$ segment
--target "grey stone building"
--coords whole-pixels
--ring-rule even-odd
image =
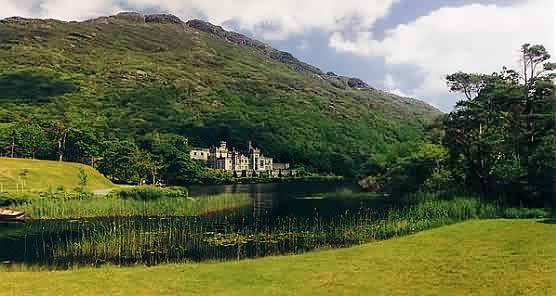
[[[190,152],[190,158],[204,162],[210,168],[222,170],[233,173],[235,176],[242,177],[258,176],[291,177],[296,176],[296,171],[291,169],[289,164],[274,163],[273,158],[264,156],[260,149],[254,147],[250,141],[246,152],[238,151],[235,148],[229,149],[225,141],[221,141],[219,145],[209,148],[193,148]]]

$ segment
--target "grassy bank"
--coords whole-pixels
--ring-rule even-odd
[[[148,187],[135,188],[118,190],[107,196],[101,197],[90,194],[81,194],[73,192],[33,193],[15,194],[4,199],[13,201],[6,206],[15,207],[26,212],[32,219],[68,219],[100,217],[145,216],[195,216],[211,212],[245,206],[250,204],[251,198],[244,194],[224,194],[191,198],[187,196],[187,192],[180,189],[160,189]]]
[[[73,189],[79,185],[79,176],[80,168],[84,170],[88,177],[87,187],[91,190],[103,189],[115,187],[110,181],[92,167],[83,164],[53,161],[10,158],[0,158],[0,191],[13,192],[18,190],[33,191],[45,191],[62,187]]]
[[[174,264],[149,268],[140,266],[129,268],[108,267],[58,272],[28,272],[4,273],[0,282],[0,291],[8,295],[89,295],[93,294],[176,295],[403,295],[556,295],[556,240],[554,236],[555,220],[484,220],[473,221],[435,229],[406,237],[368,244],[351,248],[316,252],[301,255],[270,257],[260,259],[212,264]]]

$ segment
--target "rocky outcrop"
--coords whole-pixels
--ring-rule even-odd
[[[115,18],[124,20],[132,22],[140,23],[144,23],[146,22],[146,18],[143,14],[135,12],[123,12],[116,15]]]
[[[347,83],[349,87],[353,88],[357,88],[366,89],[371,87],[370,86],[360,79],[356,78],[350,78]]]
[[[145,16],[145,21],[148,23],[171,24],[180,24],[178,25],[184,24],[182,20],[176,16],[169,14],[152,14],[154,15],[149,15]]]
[[[205,21],[199,20],[191,20],[185,23],[187,26],[210,34],[226,40],[232,43],[246,47],[253,48],[268,54],[275,49],[266,44],[262,42],[255,40],[249,38],[241,34],[224,30],[221,26],[217,26]]]
[[[205,21],[199,20],[191,20],[185,23],[187,26],[225,40],[238,45],[254,49],[268,56],[273,59],[281,62],[298,72],[315,76],[331,84],[332,86],[343,89],[351,88],[362,89],[374,89],[360,79],[348,77],[339,76],[332,72],[325,73],[318,68],[303,62],[294,57],[291,53],[277,50],[262,42],[250,38],[241,34],[224,30],[221,26],[217,26]]]

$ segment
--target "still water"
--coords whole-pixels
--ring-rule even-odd
[[[98,265],[106,263],[123,264],[156,264],[170,262],[241,259],[280,254],[304,252],[320,247],[337,247],[353,245],[367,240],[370,236],[365,227],[371,219],[377,219],[385,205],[383,201],[371,202],[322,199],[324,194],[348,189],[357,190],[353,185],[340,183],[290,183],[286,184],[251,184],[208,186],[191,186],[188,193],[192,196],[204,196],[223,193],[248,193],[252,198],[252,204],[240,208],[194,217],[120,217],[68,220],[33,220],[21,225],[0,225],[0,264],[16,264],[37,265],[60,268],[78,265]]]

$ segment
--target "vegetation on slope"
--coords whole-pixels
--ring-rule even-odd
[[[488,220],[467,222],[420,233],[412,236],[373,243],[351,248],[310,253],[302,255],[270,257],[261,259],[211,264],[184,264],[125,268],[107,267],[58,272],[23,272],[5,273],[0,284],[1,291],[12,291],[21,294],[44,295],[106,294],[165,295],[197,294],[224,295],[358,295],[370,293],[378,295],[421,294],[456,295],[471,294],[492,295],[497,294],[552,295],[556,293],[556,286],[553,280],[556,276],[556,242],[553,234],[554,220]],[[47,277],[50,285],[43,285]]]
[[[18,190],[35,191],[46,191],[50,189],[54,190],[59,187],[70,189],[78,187],[80,182],[79,173],[82,168],[87,176],[87,188],[91,190],[111,188],[115,186],[106,178],[96,170],[89,166],[77,163],[72,163],[52,161],[4,158],[0,157],[0,180],[1,188],[5,191],[14,191]]]
[[[138,18],[122,15],[83,22],[69,22],[12,18],[0,20],[0,153],[10,156],[15,138],[15,156],[60,159],[94,164],[99,158],[98,167],[106,175],[121,181],[134,179],[139,173],[129,172],[138,158],[151,162],[146,166],[153,170],[162,163],[187,161],[178,153],[157,150],[156,146],[163,142],[181,151],[186,137],[189,145],[208,146],[224,140],[241,149],[250,139],[278,161],[300,164],[312,170],[348,175],[356,175],[361,164],[367,161],[369,153],[381,154],[401,143],[422,138],[423,124],[438,111],[418,101],[399,97],[369,88],[340,88],[318,77],[295,69],[252,48],[237,45],[215,35],[191,27],[169,16]],[[189,171],[188,165],[171,170]],[[167,174],[164,179],[173,180]]]

